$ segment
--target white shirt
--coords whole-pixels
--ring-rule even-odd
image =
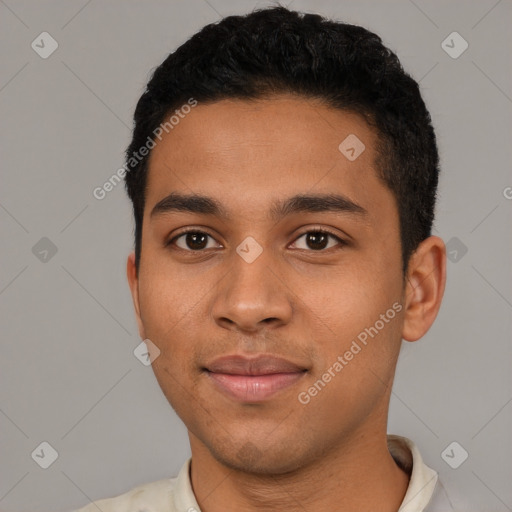
[[[138,486],[127,492],[116,497],[98,500],[74,512],[132,512],[201,512],[194,495],[191,484],[189,471],[191,459],[187,459],[176,478],[168,478]],[[410,481],[404,498],[398,512],[450,512],[454,511],[443,487],[439,481],[437,472],[425,465],[418,449],[412,441],[404,437],[393,435],[387,435],[388,447],[392,456],[398,465],[410,474]]]

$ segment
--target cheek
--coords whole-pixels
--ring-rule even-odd
[[[165,394],[170,398],[176,390],[182,387],[190,388],[191,384],[190,379],[194,376],[191,370],[197,343],[201,338],[201,328],[207,320],[203,317],[204,313],[205,289],[195,280],[191,281],[182,276],[178,272],[158,271],[153,271],[146,269],[140,279],[139,295],[142,321],[144,326],[146,336],[159,348],[160,354],[153,364],[153,370],[162,388],[166,390]]]
[[[402,310],[401,299],[401,267],[396,260],[390,261],[387,254],[381,253],[381,257],[373,257],[371,261],[356,262],[339,269],[330,279],[318,280],[315,287],[302,283],[299,294],[304,307],[304,312],[317,329],[310,330],[318,335],[314,343],[318,357],[313,382],[319,379],[329,380],[330,392],[324,395],[324,400],[339,400],[338,392],[351,403],[356,396],[362,398],[379,396],[385,383],[392,377],[401,341]]]
[[[330,334],[333,342],[325,343],[319,348],[321,355],[312,375],[302,389],[302,403],[309,401],[314,413],[310,412],[311,417],[323,418],[323,429],[328,422],[335,431],[338,425],[344,424],[348,428],[347,422],[356,425],[364,420],[377,406],[388,392],[394,373],[400,345],[400,337],[401,313],[397,311],[399,304],[380,308],[377,303],[370,305],[364,300],[365,308],[354,308],[358,301],[354,301],[351,306],[338,314],[336,319],[332,315],[330,328],[336,335]],[[328,409],[329,415],[324,414]]]
[[[346,341],[355,337],[363,330],[371,326],[396,303],[400,301],[402,288],[400,267],[396,261],[387,261],[387,257],[379,261],[360,258],[355,258],[338,268],[327,267],[322,272],[316,271],[316,275],[306,274],[289,281],[289,286],[299,299],[297,303],[312,323],[316,322],[323,332],[330,333],[328,337],[334,341]],[[392,310],[389,316],[395,316],[396,311]]]
[[[168,259],[160,257],[153,257],[151,264],[142,270],[140,279],[139,292],[142,319],[147,328],[151,330],[155,329],[159,330],[172,328],[172,326],[183,320],[199,305],[205,292],[205,284],[201,285],[201,276],[194,275],[191,265],[189,271],[185,268],[170,264]]]

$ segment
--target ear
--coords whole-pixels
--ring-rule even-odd
[[[434,322],[439,310],[444,292],[446,279],[446,249],[443,240],[435,235],[423,240],[409,260],[405,290],[405,310],[402,337],[408,341],[415,341],[424,336]]]
[[[145,332],[140,312],[139,296],[138,285],[138,280],[135,262],[135,253],[133,252],[128,256],[127,265],[127,275],[128,283],[130,288],[136,316],[138,327],[139,334],[142,340],[146,339]]]

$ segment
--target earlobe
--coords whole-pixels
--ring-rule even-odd
[[[144,327],[141,319],[139,297],[139,292],[138,288],[139,284],[136,268],[135,261],[135,253],[133,252],[128,256],[127,263],[127,278],[131,293],[135,311],[139,334],[142,339],[146,339]]]
[[[407,281],[404,300],[405,308],[402,338],[408,341],[415,341],[424,336],[434,322],[439,310],[444,292],[446,279],[446,249],[443,240],[436,236],[431,236],[423,241],[418,247],[410,259],[407,274]]]

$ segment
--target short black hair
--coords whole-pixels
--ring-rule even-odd
[[[319,15],[297,12],[279,5],[254,11],[242,16],[230,16],[204,27],[168,56],[154,71],[135,109],[133,137],[126,151],[127,162],[131,163],[125,177],[126,188],[133,205],[135,224],[135,256],[137,273],[140,265],[143,216],[149,156],[132,158],[149,141],[154,141],[159,126],[177,108],[194,100],[206,104],[226,99],[252,100],[269,98],[276,94],[288,93],[318,100],[332,108],[359,113],[375,129],[378,139],[376,168],[378,176],[394,194],[399,214],[403,270],[405,275],[410,257],[421,241],[430,236],[434,215],[439,169],[439,157],[430,115],[421,96],[418,83],[404,71],[397,56],[383,44],[379,36],[360,26],[329,20]]]

